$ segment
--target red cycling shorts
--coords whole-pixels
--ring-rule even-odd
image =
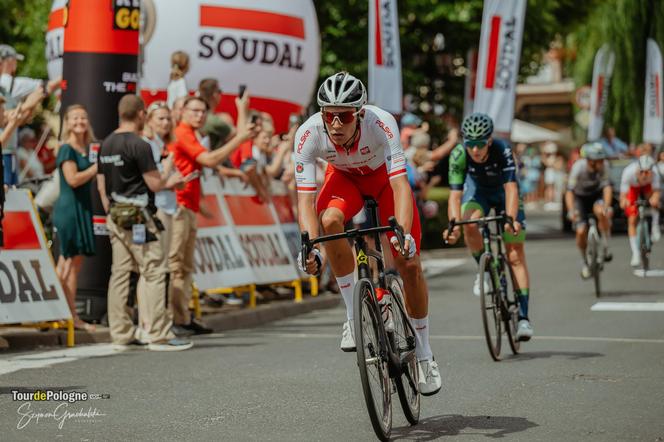
[[[647,198],[652,194],[652,188],[651,184],[648,184],[644,186],[630,186],[629,190],[626,196],[627,202],[627,206],[625,209],[625,213],[627,217],[637,216],[638,210],[636,203],[641,193]]]
[[[385,165],[368,175],[355,175],[336,169],[328,164],[323,184],[317,198],[316,206],[318,215],[327,208],[336,208],[344,213],[344,222],[350,221],[364,206],[364,196],[371,197],[378,202],[378,213],[381,225],[387,225],[389,217],[395,215],[394,198]],[[413,213],[411,233],[416,243],[418,255],[420,251],[421,235],[421,229],[419,215],[415,201],[411,193]],[[387,235],[388,239],[395,235],[391,231]],[[396,257],[396,251],[391,247],[392,254]]]

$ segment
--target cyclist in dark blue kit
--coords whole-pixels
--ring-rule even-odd
[[[504,141],[492,138],[493,122],[489,116],[479,113],[474,113],[464,119],[461,130],[464,144],[455,146],[450,156],[449,177],[451,192],[448,204],[448,215],[450,219],[477,219],[489,214],[491,207],[498,214],[503,211],[514,220],[514,231],[510,225],[505,224],[504,238],[508,258],[518,286],[517,292],[520,307],[517,340],[528,341],[533,335],[533,329],[528,318],[529,278],[524,249],[526,222],[517,180],[517,168],[511,147]],[[478,263],[483,250],[482,237],[477,224],[463,225],[466,243],[473,257]],[[449,243],[454,244],[460,237],[459,226],[451,232],[446,231],[442,234]],[[478,274],[474,284],[473,294],[479,296],[481,275]],[[488,285],[489,274],[482,275]]]

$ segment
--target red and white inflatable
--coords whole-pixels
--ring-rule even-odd
[[[62,76],[63,68],[64,40],[64,25],[67,19],[67,0],[54,0],[52,6],[48,21],[48,25],[46,35],[46,42],[45,53],[47,64],[48,78],[52,80]]]
[[[274,1],[270,0],[194,0],[190,1],[164,0],[143,0],[142,5],[143,19],[143,60],[141,71],[140,89],[146,102],[165,98],[169,79],[171,54],[178,49],[190,55],[190,70],[185,78],[189,89],[194,91],[202,78],[216,78],[224,94],[219,110],[235,114],[234,98],[241,84],[245,84],[251,96],[251,107],[271,113],[275,119],[277,131],[287,131],[290,113],[300,113],[310,102],[319,71],[320,53],[319,31],[313,0]]]

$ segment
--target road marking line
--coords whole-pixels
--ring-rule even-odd
[[[12,355],[6,358],[0,359],[0,375],[11,373],[22,369],[41,368],[56,364],[70,362],[86,358],[105,356],[120,353],[112,349],[112,344],[96,344],[64,349],[33,353]]]
[[[634,271],[633,269],[633,274],[638,277],[660,277],[658,278],[664,277],[664,270],[660,269],[651,269],[647,271],[647,272],[642,269],[635,269]]]
[[[591,307],[591,311],[621,311],[625,312],[664,311],[664,302],[597,302]]]
[[[621,343],[639,343],[664,344],[664,339],[629,338],[593,337],[554,336],[535,336],[533,340],[560,341],[579,341],[598,342]],[[301,333],[281,333],[277,334],[267,333],[259,333],[264,336],[271,336],[283,338],[298,338],[335,339],[339,339],[339,334],[323,334]],[[461,335],[430,335],[430,339],[437,340],[484,340],[485,336]]]
[[[422,261],[422,266],[426,276],[428,277],[435,276],[442,274],[452,269],[461,266],[468,260],[464,258],[442,258],[440,259],[429,259]]]

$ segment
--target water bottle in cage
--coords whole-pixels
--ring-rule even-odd
[[[377,298],[378,298],[381,311],[381,315],[383,320],[386,331],[390,332],[394,331],[394,327],[392,307],[391,300],[390,292],[388,290],[377,288]]]

